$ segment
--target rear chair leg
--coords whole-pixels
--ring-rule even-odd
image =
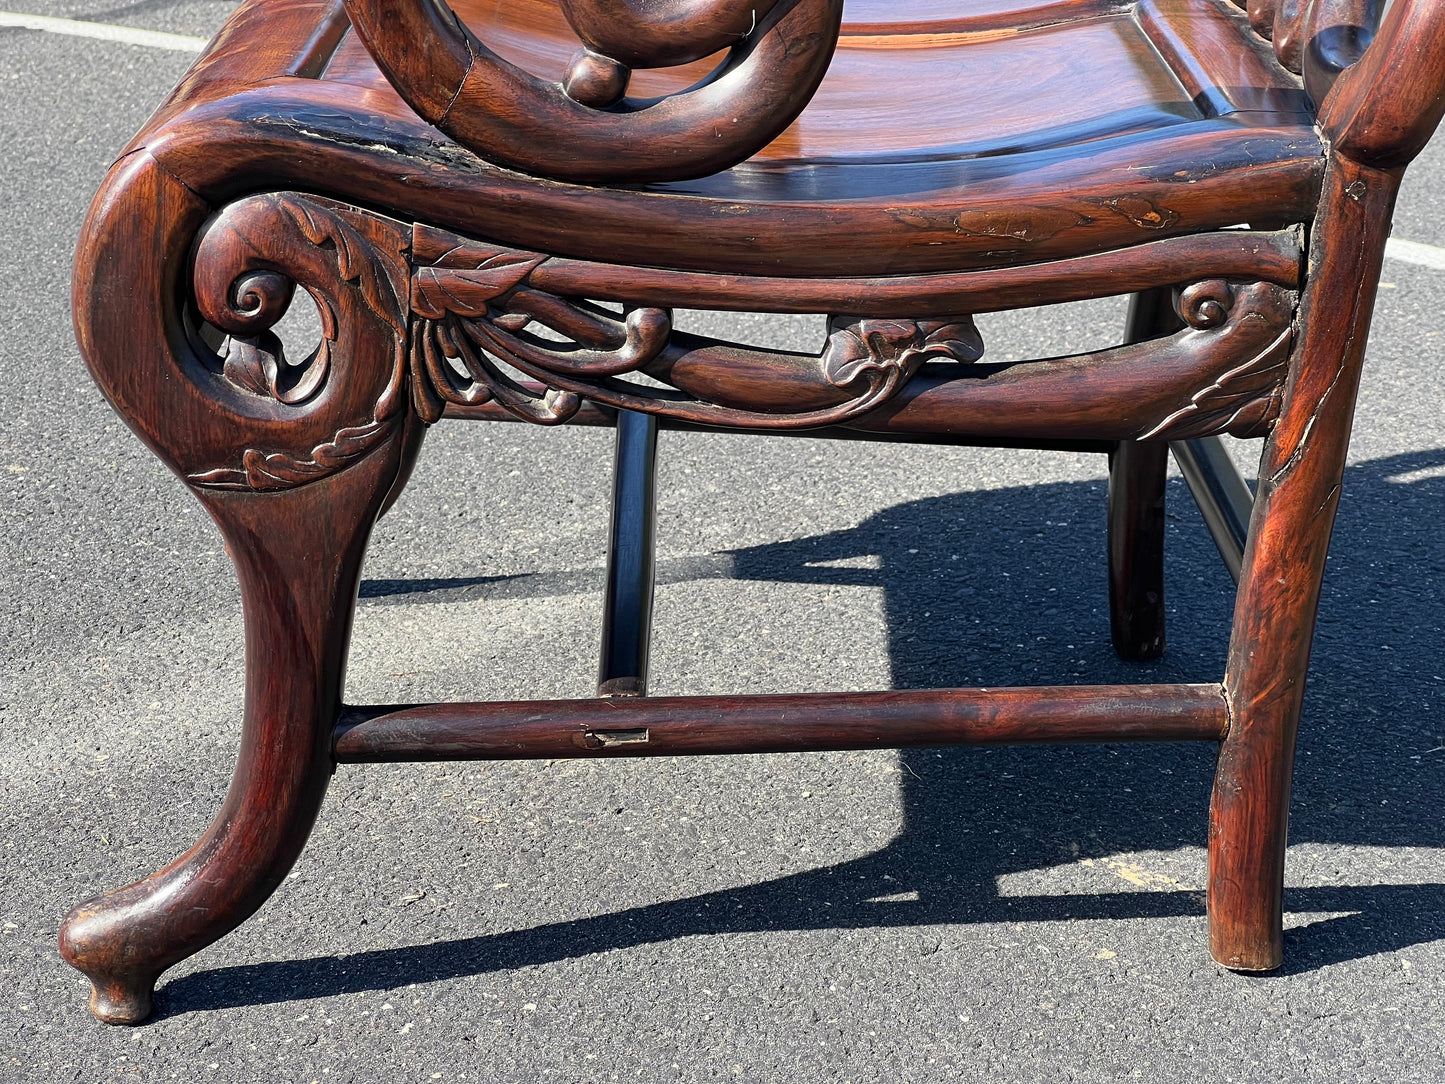
[[[1123,660],[1146,661],[1160,657],[1165,651],[1165,618],[1163,581],[1164,507],[1168,449],[1167,443],[1124,440],[1109,457],[1108,522],[1108,558],[1111,632],[1114,649]],[[1170,289],[1160,288],[1137,294],[1130,301],[1125,340],[1131,343],[1174,332],[1180,325]]]
[[[171,864],[137,883],[79,905],[64,919],[59,938],[62,956],[92,980],[91,1012],[107,1023],[137,1024],[151,1013],[154,982],[165,969],[225,935],[257,910],[285,877],[308,837],[333,768],[329,741],[340,710],[343,675],[358,580],[367,537],[398,470],[399,451],[394,445],[335,475],[292,490],[270,493],[201,492],[202,497],[221,529],[241,582],[246,634],[245,715],[238,763],[222,808],[198,843]]]
[[[1108,523],[1108,556],[1111,632],[1114,649],[1121,659],[1136,661],[1156,659],[1165,652],[1165,618],[1163,594],[1165,506],[1165,488],[1168,453],[1168,443],[1125,441],[1109,456]]]
[[[1232,723],[1220,751],[1211,808],[1208,905],[1212,955],[1221,965],[1238,970],[1270,970],[1281,964],[1284,857],[1295,743],[1322,576],[1343,472],[1355,399],[1385,238],[1399,177],[1333,159],[1310,246],[1316,274],[1301,303],[1302,340],[1296,343],[1280,415],[1266,444],[1238,589],[1224,686]]]
[[[598,696],[645,696],[654,585],[656,418],[650,414],[620,410],[617,419],[612,501],[598,686]]]

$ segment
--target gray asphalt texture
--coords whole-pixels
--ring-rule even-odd
[[[1231,975],[1208,958],[1202,893],[1212,748],[1187,746],[922,751],[644,761],[343,768],[297,869],[257,917],[165,976],[154,1021],[135,1029],[103,1027],[85,1011],[85,984],[55,953],[57,922],[74,902],[147,874],[190,845],[218,806],[235,756],[241,693],[239,596],[217,536],[199,507],[110,412],[79,363],[68,318],[69,260],[81,219],[108,161],[187,66],[185,54],[0,29],[0,312],[0,494],[0,1081],[279,1081],[1437,1081],[1445,1079],[1445,642],[1437,587],[1445,570],[1445,391],[1438,314],[1443,272],[1387,262],[1323,602],[1301,737],[1288,865],[1286,967],[1264,978]],[[1216,680],[1221,668],[1233,590],[1181,481],[1169,483],[1169,657],[1146,667],[1117,662],[1109,647],[1103,559],[1104,461],[1097,456],[664,434],[653,687],[657,694],[1068,682]],[[610,452],[608,433],[449,424],[434,429],[409,492],[378,530],[365,573],[347,689],[353,702],[588,695],[595,668]],[[993,357],[1065,352],[1117,340],[1122,302],[981,319]],[[38,12],[208,36],[228,5],[152,2],[112,8],[31,0]],[[1437,140],[1410,176],[1395,235],[1445,246],[1445,147]],[[819,322],[693,314],[692,325],[760,342],[817,344]]]

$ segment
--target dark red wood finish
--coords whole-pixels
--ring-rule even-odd
[[[1343,474],[1357,387],[1399,176],[1339,159],[1332,164],[1313,238],[1317,252],[1330,252],[1305,295],[1300,315],[1302,332],[1286,387],[1284,408],[1265,448],[1239,585],[1225,678],[1231,716],[1230,731],[1221,749],[1211,808],[1209,904],[1212,953],[1217,961],[1237,970],[1269,970],[1281,964],[1284,857],[1294,750],[1321,581]]]
[[[1165,488],[1169,448],[1165,442],[1125,440],[1118,443],[1109,460],[1108,521],[1108,566],[1112,646],[1123,659],[1145,661],[1163,656],[1166,645],[1164,579]]]
[[[794,752],[847,749],[1090,742],[1220,740],[1229,725],[1222,688],[1213,684],[981,689],[730,697],[643,698],[352,708],[344,712],[336,731],[335,756],[340,763],[615,756],[654,756]]]
[[[843,0],[796,0],[740,5],[727,0],[701,5],[692,0],[661,0],[636,13],[621,3],[605,4],[605,14],[590,0],[572,0],[564,5],[589,48],[575,58],[561,86],[541,79],[495,54],[440,4],[410,0],[347,0],[347,9],[360,37],[391,83],[417,114],[484,158],[525,172],[583,183],[681,179],[704,176],[736,164],[766,146],[791,123],[813,95],[828,68],[842,15]],[[684,64],[729,46],[733,53],[713,78],[661,100],[620,103],[632,68]],[[706,6],[721,16],[693,21],[693,10]],[[667,32],[683,25],[696,33]]]
[[[1164,583],[1165,490],[1169,445],[1158,441],[1122,440],[1109,454],[1107,541],[1111,634],[1114,650],[1124,659],[1144,661],[1162,656],[1166,648]],[[1178,330],[1179,320],[1166,290],[1157,289],[1133,295],[1127,319],[1126,339],[1137,344]]]
[[[645,755],[1027,741],[1222,739],[1210,826],[1210,930],[1214,958],[1240,970],[1277,966],[1290,771],[1312,628],[1373,297],[1398,178],[1445,112],[1445,0],[1397,0],[1377,35],[1365,0],[1256,3],[1247,14],[1215,0],[982,0],[968,9],[940,0],[781,0],[753,5],[717,0],[464,0],[451,12],[427,0],[251,0],[242,6],[114,166],[92,207],[77,254],[73,311],[86,364],[116,409],[212,512],[238,569],[245,604],[247,693],[240,760],[225,805],[198,845],[149,879],[78,906],[61,926],[61,953],[93,980],[96,1016],[117,1023],[144,1019],[160,972],[233,928],[262,904],[302,848],[335,761],[468,757]],[[447,416],[609,424],[626,408],[666,426],[1111,450],[1111,610],[1120,653],[1147,658],[1162,649],[1160,501],[1165,442],[1223,433],[1268,436],[1223,685],[1057,688],[344,708],[341,689],[358,572],[371,524],[404,487],[428,426]],[[1139,292],[1149,307],[1120,347],[1014,363],[990,362],[974,313]],[[826,339],[815,353],[786,353],[675,332],[673,306],[828,314]],[[310,358],[288,358],[272,329],[299,287],[319,305],[324,341]]]

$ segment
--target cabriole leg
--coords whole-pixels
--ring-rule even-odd
[[[221,937],[256,911],[285,877],[308,837],[331,773],[330,736],[340,711],[341,687],[356,590],[366,539],[397,466],[395,454],[380,454],[341,474],[295,490],[265,494],[211,494],[206,501],[222,530],[241,579],[246,634],[245,716],[238,762],[223,807],[198,843],[173,863],[140,882],[77,906],[59,931],[62,956],[92,980],[91,1010],[105,1022],[133,1024],[151,1014],[153,985],[163,970]]]
[[[75,907],[59,929],[60,953],[93,981],[92,1011],[108,1023],[136,1023],[150,1014],[154,982],[165,969],[227,933],[260,907],[288,871],[308,836],[332,769],[330,737],[340,711],[343,674],[359,572],[369,531],[419,445],[418,419],[407,410],[407,226],[362,211],[295,193],[260,194],[214,210],[138,152],[117,162],[91,209],[77,253],[73,295],[80,348],[99,386],[132,428],[191,486],[218,524],[240,579],[246,631],[246,690],[240,754],[225,804],[198,843],[170,865],[140,882]],[[303,287],[322,311],[323,338],[309,358],[288,358],[271,329]],[[226,335],[231,341],[224,357],[215,352]]]
[[[1211,809],[1208,904],[1212,955],[1219,963],[1236,970],[1270,970],[1281,964],[1284,857],[1295,742],[1322,575],[1342,478],[1357,386],[1398,174],[1369,170],[1338,159],[1332,161],[1310,248],[1316,271],[1300,306],[1301,341],[1296,344],[1279,419],[1266,444],[1236,602],[1225,683],[1232,724],[1220,751]]]

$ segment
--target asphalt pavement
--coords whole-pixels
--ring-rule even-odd
[[[241,695],[239,595],[218,537],[199,507],[109,410],[78,361],[68,314],[69,258],[88,202],[109,160],[190,63],[186,53],[0,27],[0,314],[0,1081],[13,1082],[706,1081],[1445,1081],[1445,616],[1436,589],[1445,570],[1445,358],[1438,315],[1445,270],[1387,261],[1321,612],[1300,745],[1287,872],[1285,968],[1265,977],[1236,976],[1209,960],[1202,897],[1212,749],[1177,745],[887,752],[643,761],[348,767],[338,772],[309,847],[272,901],[240,930],[166,973],[154,1020],[138,1028],[106,1028],[86,1012],[86,983],[55,952],[57,923],[74,902],[147,874],[190,845],[218,807],[235,756]],[[1105,472],[1102,456],[664,433],[652,690],[658,694],[1218,679],[1233,589],[1181,481],[1171,479],[1168,545],[1169,656],[1148,666],[1121,664],[1109,648],[1103,555]],[[355,703],[587,695],[595,673],[610,453],[608,432],[448,423],[434,429],[408,493],[378,528],[365,573],[346,693]],[[1118,340],[1122,301],[981,318],[993,357],[1062,353]],[[16,10],[206,37],[229,4],[33,2]],[[1445,248],[1445,141],[1436,140],[1406,181],[1395,236]],[[754,341],[816,347],[820,322],[688,314],[690,325]]]

